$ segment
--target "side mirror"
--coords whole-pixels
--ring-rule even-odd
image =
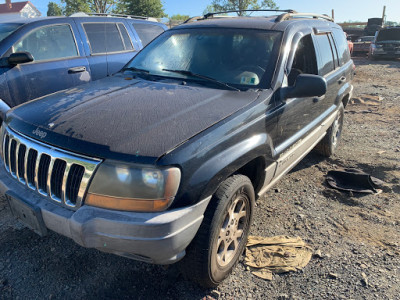
[[[32,62],[34,59],[31,53],[27,52],[18,52],[16,53],[12,53],[8,58],[8,63],[11,65],[16,65],[29,62]]]
[[[286,87],[281,89],[281,95],[283,100],[290,98],[315,97],[319,97],[325,94],[327,90],[327,85],[326,80],[322,77],[317,75],[305,74],[301,74],[297,76],[294,86],[290,87]]]

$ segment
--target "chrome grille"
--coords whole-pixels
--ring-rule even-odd
[[[78,209],[81,205],[90,180],[96,168],[101,161],[96,159],[79,155],[55,148],[13,131],[7,127],[3,129],[4,133],[2,147],[3,159],[6,171],[14,178],[31,189],[69,208]]]

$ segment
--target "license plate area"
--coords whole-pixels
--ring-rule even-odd
[[[12,214],[35,232],[41,236],[47,235],[47,229],[44,223],[41,212],[39,208],[35,207],[24,201],[17,196],[13,194],[7,193],[5,196],[11,210]]]

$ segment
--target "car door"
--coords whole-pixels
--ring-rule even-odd
[[[10,98],[9,91],[8,87],[6,74],[7,68],[0,67],[0,99],[4,101],[9,105],[10,105]]]
[[[88,54],[87,58],[91,67],[92,75],[92,79],[95,80],[112,75],[121,70],[124,65],[133,57],[134,57],[139,49],[139,44],[131,38],[127,31],[122,18],[120,19],[113,18],[109,20],[106,18],[98,18],[95,22],[88,18],[84,18],[77,23],[82,36],[86,40],[85,45],[85,49]]]
[[[335,101],[340,89],[341,85],[346,82],[346,77],[340,69],[338,57],[337,50],[330,32],[322,32],[313,36],[315,41],[318,59],[318,63],[319,75],[325,78],[327,83],[327,92],[325,96],[319,98],[320,100],[319,106],[318,110],[320,114],[327,114],[335,109]]]
[[[89,65],[85,56],[81,56],[81,49],[78,48],[78,44],[74,32],[76,31],[75,24],[69,20],[64,19],[59,23],[49,24],[37,27],[29,31],[13,45],[7,54],[22,52],[28,52],[33,55],[33,62],[19,64],[14,66],[10,65],[6,71],[6,75],[9,91],[12,99],[10,105],[14,106],[25,102],[54,92],[72,87],[90,81],[91,78]]]
[[[91,69],[92,75],[92,80],[95,80],[103,78],[107,76],[107,53],[105,40],[106,38],[106,28],[105,23],[100,20],[94,22],[83,19],[79,21],[81,22],[76,21],[83,40],[84,40],[84,46],[88,61]]]
[[[277,133],[275,144],[275,152],[279,155],[304,136],[312,129],[316,126],[315,122],[321,112],[320,105],[320,98],[316,97],[292,98],[283,100],[276,96],[278,114]],[[311,34],[307,34],[298,41],[293,57],[293,61],[288,63],[291,65],[290,71],[287,77],[287,86],[293,86],[296,82],[296,77],[300,74],[311,74],[318,75],[317,62],[317,57],[315,51],[314,43]]]
[[[133,45],[132,41],[123,22],[109,22],[105,23],[106,29],[106,40],[107,62],[107,74],[108,76],[112,75],[121,70],[124,65],[131,59],[136,55],[139,49]]]

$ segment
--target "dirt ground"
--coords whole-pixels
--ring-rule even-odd
[[[230,277],[216,289],[206,290],[184,280],[175,266],[167,267],[150,265],[80,247],[71,240],[53,233],[46,237],[41,238],[13,219],[4,199],[0,199],[0,299],[97,299],[102,298],[125,299],[337,299],[400,299],[400,61],[376,61],[372,63],[363,58],[356,58],[355,97],[362,95],[377,96],[377,103],[349,104],[346,109],[344,130],[341,143],[336,155],[326,161],[312,152],[258,202],[252,230],[253,235],[269,236],[278,235],[300,236],[311,245],[314,251],[320,250],[321,255],[315,256],[302,271],[274,276],[273,281],[264,281],[253,276],[241,261]],[[326,171],[350,167],[360,169],[386,182],[382,193],[369,195],[345,193],[329,188],[325,181]]]

